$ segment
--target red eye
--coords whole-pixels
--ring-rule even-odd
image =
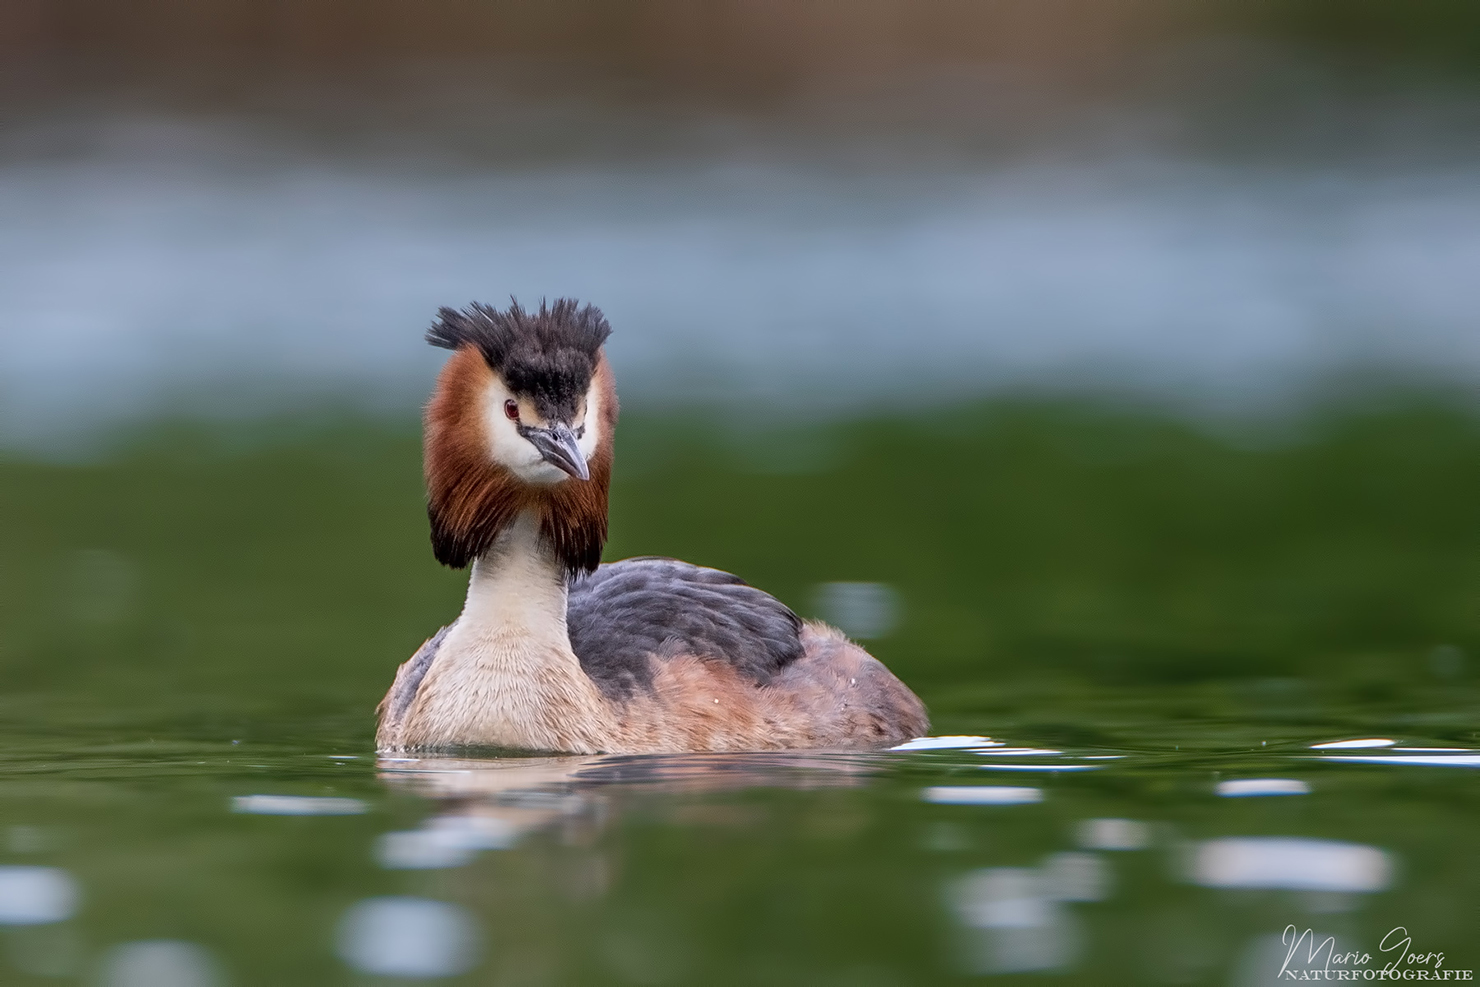
[[[504,412],[507,418],[512,421],[518,421],[519,417],[519,411],[517,403],[514,400],[510,399],[504,402]]]

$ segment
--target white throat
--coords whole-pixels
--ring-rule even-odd
[[[561,564],[540,535],[538,518],[528,510],[498,535],[490,549],[474,561],[465,606],[458,624],[477,629],[480,637],[509,637],[526,642],[561,643],[569,649],[566,625],[567,585]]]

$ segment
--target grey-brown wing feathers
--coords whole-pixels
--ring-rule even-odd
[[[768,684],[776,673],[802,656],[801,620],[784,604],[733,575],[671,559],[646,557],[604,565],[591,574],[577,579],[570,585],[567,622],[572,647],[584,670],[609,698],[624,698],[652,686],[653,656],[688,654],[723,661],[757,684]]]

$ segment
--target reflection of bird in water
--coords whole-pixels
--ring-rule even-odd
[[[672,822],[747,825],[755,820],[754,807],[683,799],[755,788],[810,790],[862,786],[885,767],[887,753],[816,752],[809,754],[764,753],[628,755],[570,755],[550,757],[513,757],[385,756],[378,763],[380,779],[394,789],[435,801],[439,809],[416,829],[383,835],[376,851],[383,865],[394,868],[461,866],[482,850],[507,848],[536,832],[559,830],[565,843],[587,844],[632,801],[657,792],[680,804],[669,806]]]
[[[598,310],[564,300],[534,312],[474,305],[462,312],[443,309],[427,340],[452,350],[426,412],[425,463],[434,554],[447,566],[473,566],[465,607],[456,621],[436,634],[401,668],[381,706],[377,743],[385,751],[470,745],[564,752],[678,752],[880,747],[922,735],[928,724],[922,703],[879,662],[829,626],[803,622],[779,601],[726,573],[669,559],[639,558],[598,566],[607,531],[607,505],[617,407],[613,377],[601,347],[611,330]]]
[[[522,806],[550,804],[550,799],[623,791],[660,791],[668,795],[703,794],[758,788],[806,790],[862,785],[885,768],[889,753],[816,752],[808,754],[743,753],[720,756],[706,753],[647,755],[570,755],[547,757],[384,756],[377,763],[379,778],[391,786],[419,796],[450,802],[488,802]]]

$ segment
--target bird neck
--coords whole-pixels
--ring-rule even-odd
[[[566,623],[567,583],[565,568],[541,531],[538,515],[527,510],[497,535],[492,545],[476,559],[463,612],[447,633],[418,691],[402,743],[412,747],[472,745],[595,753],[614,728],[608,707],[572,650]]]
[[[492,545],[474,561],[461,622],[501,638],[506,636],[530,643],[563,644],[563,651],[570,652],[567,628],[567,581],[564,568],[540,529],[539,519],[533,511],[525,510],[497,536]]]

